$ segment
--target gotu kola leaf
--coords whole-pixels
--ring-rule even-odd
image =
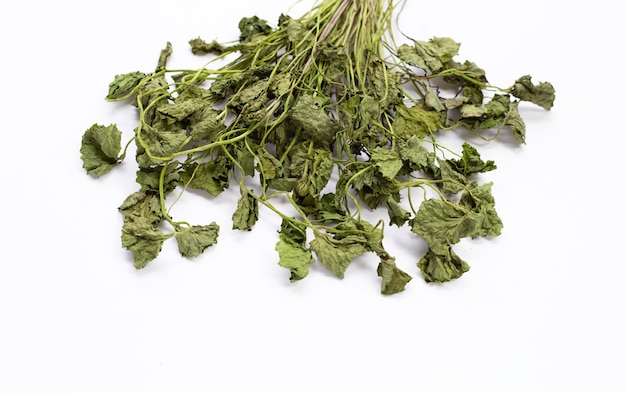
[[[291,282],[300,280],[307,276],[309,272],[309,267],[314,261],[311,250],[305,247],[306,237],[306,227],[284,219],[279,232],[279,240],[276,244],[275,249],[279,255],[279,265],[290,270],[290,278]]]
[[[214,221],[210,224],[201,226],[197,225],[192,226],[187,229],[180,232],[176,233],[176,238],[180,254],[185,257],[196,257],[203,253],[205,249],[217,243],[219,227]]]
[[[95,124],[83,133],[80,152],[83,163],[83,168],[86,169],[88,174],[94,174],[97,178],[110,171],[113,167],[119,163],[119,156],[121,149],[121,136],[122,134],[114,124],[106,126]]]

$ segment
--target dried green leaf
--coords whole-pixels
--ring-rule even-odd
[[[153,191],[141,190],[129,195],[119,207],[118,209],[123,215],[125,220],[133,219],[139,217],[148,219],[151,223],[155,224],[163,220],[163,216],[160,201],[158,193]]]
[[[199,111],[194,113],[191,124],[188,126],[191,131],[190,136],[192,141],[197,142],[199,141],[214,142],[225,128],[224,122],[220,117],[221,112],[207,106]]]
[[[331,119],[324,108],[319,105],[319,101],[309,94],[302,94],[293,107],[290,113],[290,119],[295,126],[301,128],[304,139],[312,139],[319,144],[326,146],[331,144],[339,128],[337,123]]]
[[[155,164],[159,164],[158,158],[165,158],[173,155],[178,152],[182,145],[187,139],[186,131],[182,129],[170,131],[166,130],[162,130],[146,125],[144,125],[139,133],[142,143],[146,145],[146,153],[148,161]],[[151,158],[156,156],[156,159]]]
[[[371,153],[370,161],[376,166],[379,173],[387,180],[393,180],[397,175],[403,166],[403,162],[401,159],[399,154],[395,151],[384,148],[376,148]]]
[[[241,187],[241,196],[237,204],[237,208],[232,216],[233,225],[232,229],[250,231],[258,219],[258,200],[251,195],[251,191],[247,190],[245,187]]]
[[[280,240],[276,244],[275,248],[279,255],[279,265],[290,270],[291,274],[290,279],[292,282],[300,280],[307,276],[309,271],[309,266],[315,262],[313,258],[311,250],[305,247],[306,237],[306,226],[294,224],[294,222],[283,219],[279,236]]]
[[[422,237],[427,243],[432,251],[436,254],[441,255],[445,255],[450,244],[454,244],[459,242],[461,238],[470,237],[475,237],[478,233],[478,218],[476,214],[465,208],[448,201],[437,199],[428,199],[421,204],[416,215],[410,222],[413,232]]]
[[[396,106],[396,117],[393,123],[393,127],[396,135],[401,138],[406,139],[415,136],[419,138],[423,138],[437,132],[442,126],[442,121],[445,115],[439,112],[426,109],[422,104],[417,104],[411,107],[400,105]]]
[[[279,178],[283,176],[284,170],[282,165],[279,160],[266,150],[266,149],[259,147],[257,151],[257,161],[258,159],[257,171],[263,176],[265,180],[269,180]]]
[[[450,160],[445,160],[439,159],[439,165],[442,182],[441,185],[443,192],[450,194],[455,194],[463,190],[467,183],[467,179],[464,174],[459,172],[456,167],[454,162]]]
[[[555,90],[552,84],[548,82],[541,82],[536,85],[532,83],[530,75],[525,75],[517,80],[511,89],[511,94],[516,97],[522,100],[531,102],[547,110],[551,109],[554,103],[555,97]]]
[[[121,134],[116,125],[103,126],[103,125],[94,124],[83,134],[80,150],[84,168],[88,174],[94,174],[97,178],[108,172],[119,163],[119,156],[121,149]]]
[[[314,251],[319,261],[336,276],[342,279],[347,268],[354,258],[363,254],[366,250],[361,238],[352,236],[346,237],[340,240],[335,239],[329,235],[318,231],[314,231],[314,240],[311,241],[310,246],[311,250]]]
[[[209,103],[201,97],[186,99],[178,99],[173,103],[159,107],[158,112],[167,118],[170,123],[181,121],[195,113],[202,110],[207,107]]]
[[[239,25],[240,34],[239,41],[242,43],[249,43],[260,39],[268,34],[272,31],[272,27],[264,20],[256,16],[251,17],[245,17],[240,20]]]
[[[429,249],[420,260],[417,265],[421,270],[424,277],[425,281],[429,282],[442,283],[461,277],[465,272],[469,271],[470,266],[464,261],[449,247],[442,249],[440,253],[436,253]]]
[[[483,161],[480,155],[476,149],[465,141],[462,146],[463,151],[462,156],[459,160],[450,160],[456,170],[466,176],[477,173],[483,173],[497,169],[497,168],[493,160]]]
[[[217,243],[219,227],[215,222],[210,223],[212,224],[199,226],[195,225],[175,234],[180,254],[185,257],[196,257],[203,253],[207,248]]]
[[[144,168],[140,168],[136,173],[136,182],[141,185],[142,190],[158,192],[160,187],[160,178],[164,165],[159,165],[159,166]],[[181,177],[178,171],[178,163],[176,162],[167,164],[163,180],[163,188],[165,193],[168,193],[178,186],[181,182]]]
[[[509,111],[505,119],[505,125],[509,126],[517,140],[522,143],[525,143],[526,128],[525,123],[521,116],[519,112],[519,102],[512,102],[510,106]]]
[[[219,43],[215,40],[211,41],[212,42],[207,42],[199,37],[192,39],[189,42],[190,47],[193,54],[220,54],[224,52],[225,48]]]
[[[117,100],[129,95],[132,91],[136,89],[142,81],[148,75],[141,72],[137,71],[131,73],[116,75],[113,82],[110,83],[108,93],[105,99],[112,100]]]
[[[307,276],[309,271],[309,267],[314,261],[311,251],[298,244],[287,241],[281,237],[281,239],[276,244],[275,248],[279,255],[279,265],[290,270],[291,274],[290,278],[291,282],[300,280]]]
[[[477,231],[473,236],[499,236],[503,227],[502,221],[495,209],[495,200],[491,191],[493,183],[491,182],[480,185],[476,182],[471,182],[459,200],[459,205],[466,208],[476,214]]]
[[[181,178],[188,186],[192,188],[206,191],[215,197],[224,191],[230,184],[230,175],[231,167],[226,158],[218,157],[208,162],[200,163],[192,163],[186,166],[183,172],[181,172]]]
[[[398,293],[404,290],[407,284],[412,278],[411,276],[397,267],[394,258],[388,257],[382,258],[378,266],[377,271],[378,276],[382,278],[381,287],[381,293],[387,295]]]
[[[166,63],[168,59],[171,55],[173,53],[173,49],[171,43],[167,42],[165,48],[161,50],[159,58],[155,72],[159,72],[166,69],[167,67]]]
[[[142,217],[133,217],[135,218],[125,220],[122,229],[122,246],[132,252],[134,259],[134,266],[138,269],[144,268],[148,263],[156,258],[161,251],[163,243],[168,237],[153,224],[148,218]]]
[[[422,170],[428,166],[431,160],[429,152],[422,144],[422,139],[417,136],[413,136],[407,139],[399,139],[396,144],[396,148],[405,165],[412,171]]]
[[[320,196],[324,188],[328,183],[331,177],[335,162],[332,156],[332,152],[324,150],[314,150],[314,156],[311,168],[310,178],[311,180],[309,194],[317,198]]]
[[[430,73],[435,73],[442,70],[447,62],[448,63],[452,58],[458,54],[460,44],[447,37],[440,38],[435,37],[427,41],[415,41],[413,47],[405,44],[401,45],[398,49],[398,54],[401,60],[418,67]]]
[[[396,202],[393,198],[389,198],[386,204],[389,217],[390,221],[390,225],[395,225],[399,227],[403,226],[411,217],[411,213],[400,206],[400,204]]]

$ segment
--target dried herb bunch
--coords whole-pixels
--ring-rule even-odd
[[[123,214],[122,245],[133,253],[135,267],[143,268],[158,255],[165,240],[175,238],[182,256],[196,257],[218,240],[218,224],[198,225],[173,220],[165,203],[169,194],[178,193],[177,202],[188,188],[202,190],[216,197],[228,187],[239,185],[241,198],[233,206],[233,229],[250,231],[259,218],[259,204],[283,218],[275,246],[280,266],[289,269],[292,282],[306,277],[316,259],[341,279],[354,257],[373,251],[380,259],[377,269],[383,295],[402,291],[412,276],[398,268],[383,246],[384,225],[406,226],[429,246],[417,264],[427,282],[445,282],[459,277],[470,268],[451,248],[459,239],[499,235],[503,225],[496,211],[490,183],[479,184],[476,174],[496,169],[494,161],[483,161],[475,147],[466,142],[458,153],[437,143],[437,135],[457,129],[467,130],[484,139],[496,138],[504,129],[524,144],[525,126],[518,109],[519,101],[528,101],[550,110],[554,100],[554,88],[547,82],[534,84],[529,75],[517,79],[508,89],[490,85],[483,70],[471,61],[457,62],[459,43],[445,37],[396,45],[393,34],[392,17],[397,7],[391,0],[321,0],[299,19],[280,14],[276,27],[257,17],[242,18],[239,24],[240,38],[234,43],[207,42],[199,38],[189,41],[194,54],[211,56],[204,68],[188,70],[167,69],[167,60],[173,51],[170,44],[161,52],[155,72],[146,73],[138,71],[116,76],[110,86],[106,100],[128,102],[138,110],[138,124],[125,149],[121,146],[122,134],[115,125],[94,125],[83,134],[81,152],[86,172],[100,177],[122,161],[130,144],[135,142],[138,191],[127,197],[118,209]],[[372,223],[361,217],[362,208],[385,208],[389,217]],[[275,198],[289,202],[297,214],[285,214],[276,207]],[[163,230],[163,223],[169,223],[169,231]]]

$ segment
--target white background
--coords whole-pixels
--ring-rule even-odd
[[[322,392],[390,391],[457,392],[626,392],[626,281],[624,185],[623,62],[625,28],[615,2],[489,1],[408,2],[398,21],[402,30],[417,40],[446,35],[462,43],[459,60],[472,60],[485,69],[492,84],[507,87],[518,77],[530,73],[536,81],[552,81],[558,94],[551,113],[527,105],[521,109],[528,129],[526,146],[497,142],[479,148],[484,158],[495,159],[499,169],[480,178],[494,183],[493,190],[505,228],[499,238],[464,242],[455,249],[473,268],[459,280],[442,285],[426,285],[415,265],[423,248],[407,230],[387,233],[386,244],[401,268],[415,276],[401,295],[380,296],[375,258],[363,257],[348,269],[344,281],[332,277],[318,263],[304,281],[290,285],[287,271],[276,264],[276,219],[264,210],[258,226],[250,233],[232,232],[229,221],[237,194],[199,203],[199,210],[181,210],[181,215],[199,225],[215,220],[222,226],[219,243],[192,262],[176,255],[175,243],[167,242],[160,258],[138,272],[119,240],[122,218],[116,208],[135,188],[133,158],[98,181],[86,175],[81,167],[79,149],[82,132],[94,123],[117,123],[128,139],[135,120],[129,108],[103,102],[110,80],[118,73],[153,70],[161,48],[169,41],[175,46],[170,66],[198,67],[205,61],[190,56],[186,41],[197,36],[224,41],[236,38],[239,18],[256,14],[274,23],[293,1],[133,1],[79,2],[62,0],[14,2],[2,12],[0,28],[1,122],[0,162],[2,233],[0,237],[0,392]],[[304,0],[291,15],[297,16],[314,3]]]

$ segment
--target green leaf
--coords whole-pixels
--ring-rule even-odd
[[[511,94],[516,97],[522,100],[531,102],[547,110],[551,109],[554,103],[555,97],[555,90],[552,84],[546,82],[542,82],[536,85],[532,83],[530,75],[525,75],[517,80],[511,89]]]
[[[156,258],[160,251],[163,243],[167,236],[156,227],[163,219],[159,197],[157,193],[146,191],[138,191],[128,196],[118,209],[124,215],[124,223],[122,229],[122,246],[132,252],[134,259],[134,266],[138,269],[145,267],[147,263]]]
[[[269,180],[278,178],[282,176],[284,172],[283,167],[279,160],[265,149],[260,147],[257,151],[257,155],[258,163],[257,169],[263,176],[265,180]]]
[[[429,249],[420,260],[417,265],[421,270],[424,277],[425,281],[429,282],[442,283],[461,277],[465,272],[469,271],[470,266],[464,261],[448,246],[447,249],[441,250],[441,253],[436,253]]]
[[[442,100],[437,92],[430,85],[426,84],[425,86],[426,92],[424,103],[426,108],[434,110],[438,112],[443,112],[447,110]]]
[[[520,114],[518,109],[519,105],[519,102],[514,102],[510,104],[510,108],[505,120],[505,125],[509,126],[517,140],[522,143],[525,143],[526,128],[525,123]]]
[[[172,46],[170,42],[167,42],[165,48],[161,50],[159,58],[157,63],[156,72],[160,72],[161,71],[167,69],[167,61],[173,52]]]
[[[311,250],[303,246],[306,241],[306,227],[298,225],[283,219],[279,236],[280,240],[276,244],[275,248],[279,255],[279,265],[290,270],[291,274],[290,278],[291,282],[300,280],[307,276],[309,271],[309,266],[315,262],[312,255]]]
[[[183,129],[171,131],[158,129],[145,124],[140,131],[140,136],[143,142],[146,146],[145,157],[138,156],[138,160],[143,160],[139,163],[142,167],[149,166],[149,164],[158,165],[162,159],[164,159],[176,154],[179,150],[181,146],[187,139],[186,131]]]
[[[282,267],[289,269],[291,273],[290,279],[292,282],[300,280],[307,276],[309,271],[309,267],[314,261],[311,251],[298,244],[284,240],[282,237],[276,244],[275,248],[279,255],[279,260],[278,264]]]
[[[440,255],[444,255],[450,244],[454,244],[459,242],[461,238],[468,237],[475,237],[478,233],[478,222],[476,214],[465,208],[457,205],[451,202],[438,199],[429,199],[421,203],[416,215],[411,221],[412,231],[423,238],[427,243],[433,252]]]
[[[397,152],[384,148],[377,148],[372,150],[371,155],[371,162],[374,163],[379,173],[388,180],[393,180],[403,166],[403,162]]]
[[[144,268],[148,263],[156,258],[161,251],[163,242],[169,237],[162,232],[146,217],[135,217],[124,221],[122,231],[122,246],[131,251],[134,258],[134,266],[138,269]]]
[[[397,267],[395,263],[395,259],[390,257],[381,257],[381,260],[378,266],[377,271],[378,276],[382,278],[381,287],[381,293],[387,295],[395,294],[404,290],[406,285],[412,278],[411,276]]]
[[[186,165],[185,170],[181,173],[181,177],[186,184],[192,188],[206,191],[215,197],[224,191],[230,184],[230,172],[231,168],[230,164],[226,158],[220,156],[210,161],[201,163],[193,163]]]
[[[197,98],[185,99],[179,99],[170,104],[161,106],[158,108],[158,112],[168,118],[170,122],[182,121],[184,119],[190,116],[196,112],[200,111],[207,107],[210,104],[202,98],[198,97]]]
[[[272,31],[272,27],[264,20],[256,16],[251,17],[245,17],[240,20],[239,25],[240,34],[239,41],[243,43],[247,43],[258,40],[268,34]]]
[[[320,262],[336,276],[342,279],[347,268],[354,258],[363,254],[366,250],[361,238],[352,236],[346,237],[340,240],[335,239],[329,235],[318,231],[314,231],[314,240],[311,240],[310,247],[315,253]]]
[[[325,109],[319,105],[318,101],[311,94],[304,94],[299,97],[289,114],[292,122],[295,126],[302,129],[302,134],[305,139],[312,139],[318,143],[327,146],[333,141],[338,130],[338,124],[330,118]]]
[[[210,107],[206,106],[204,108],[194,113],[189,129],[191,130],[190,136],[192,141],[197,142],[203,140],[209,142],[214,142],[218,137],[220,132],[224,130],[225,126],[220,117],[220,111],[214,109]]]
[[[193,226],[181,232],[176,232],[176,238],[180,254],[185,257],[196,257],[203,253],[205,249],[217,243],[219,227],[215,222],[210,223],[212,224],[200,226]]]
[[[443,160],[439,159],[439,165],[440,171],[443,182],[441,185],[442,190],[446,193],[451,194],[455,194],[459,192],[464,189],[465,184],[467,184],[467,178],[461,173],[456,170],[454,163],[450,160]]]
[[[399,139],[396,143],[396,147],[399,154],[405,165],[413,171],[425,169],[429,165],[430,159],[429,151],[422,145],[421,139],[417,136],[413,136],[407,139]]]
[[[119,163],[119,156],[121,149],[121,133],[115,125],[106,126],[95,124],[83,133],[80,152],[83,163],[83,168],[90,174],[94,174],[97,178],[108,172]]]
[[[188,42],[191,48],[192,54],[220,54],[224,52],[225,48],[215,40],[207,43],[207,42],[199,37],[192,39]]]
[[[459,172],[466,176],[477,173],[483,173],[497,169],[497,168],[493,160],[483,161],[480,155],[476,149],[465,141],[462,146],[463,151],[461,159],[457,160],[449,160]]]
[[[119,207],[118,209],[123,215],[125,220],[133,219],[137,217],[147,218],[151,223],[155,224],[163,220],[159,194],[153,191],[142,190],[129,195]]]
[[[105,99],[111,100],[115,100],[120,99],[130,94],[140,83],[140,82],[148,75],[138,71],[125,74],[116,75],[113,82],[110,83],[108,93]]]
[[[443,69],[446,63],[452,60],[452,58],[458,54],[460,44],[447,37],[440,38],[435,37],[426,42],[422,41],[415,41],[413,48],[405,44],[401,45],[398,49],[398,54],[401,60],[418,67],[430,73],[434,73]]]
[[[160,177],[163,169],[163,164],[155,167],[141,168],[136,172],[136,182],[141,185],[142,190],[159,192]],[[178,162],[171,162],[166,166],[164,177],[164,192],[167,193],[171,191],[181,183],[181,177],[178,171]]]
[[[493,183],[489,182],[479,186],[477,182],[473,182],[468,185],[466,191],[460,196],[459,205],[466,208],[476,214],[477,229],[475,236],[499,236],[503,227],[502,221],[495,209],[495,200],[491,191]]]
[[[233,229],[250,231],[258,219],[258,201],[250,193],[252,192],[241,186],[241,196],[238,202],[237,207],[232,216],[233,225]]]
[[[411,213],[400,206],[393,198],[389,198],[387,202],[387,209],[390,220],[390,225],[395,225],[399,227],[403,226],[411,217]]]
[[[311,176],[310,174],[311,183],[309,193],[316,198],[319,197],[324,188],[330,180],[335,163],[330,151],[316,149],[314,152],[314,156],[311,168]]]
[[[442,126],[442,116],[445,117],[442,113],[435,111],[426,109],[422,104],[417,104],[411,107],[407,107],[404,105],[399,105],[395,108],[397,112],[393,124],[395,134],[400,138],[407,139],[413,136],[420,138],[426,137],[438,131]]]

